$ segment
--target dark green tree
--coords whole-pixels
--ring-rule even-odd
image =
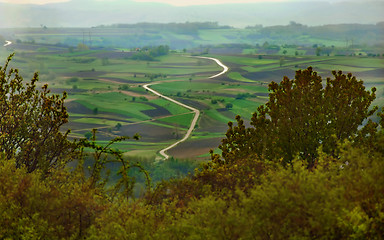
[[[230,122],[226,136],[219,147],[222,151],[222,159],[216,154],[211,155],[213,160],[229,163],[246,156],[254,154],[264,159],[273,160],[280,160],[285,164],[290,163],[297,155],[308,162],[308,167],[313,167],[318,153],[318,148],[322,145],[325,152],[332,155],[336,155],[337,143],[346,139],[352,140],[357,135],[359,126],[376,111],[377,107],[369,108],[375,97],[375,87],[370,91],[365,90],[362,80],[358,81],[352,74],[345,75],[341,72],[333,71],[333,78],[327,78],[325,88],[321,77],[310,68],[297,71],[294,79],[284,78],[281,83],[272,82],[269,86],[269,100],[265,105],[261,105],[253,115],[251,121],[251,127],[246,128],[240,116],[236,116],[237,126]]]

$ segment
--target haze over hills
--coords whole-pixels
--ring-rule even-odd
[[[43,25],[49,27],[88,27],[120,23],[157,22],[161,23],[195,21],[210,21],[217,22],[222,25],[228,25],[238,27],[260,24],[265,26],[278,25],[284,25],[290,22],[294,21],[308,25],[318,25],[344,23],[374,24],[383,20],[384,1],[366,1],[322,2],[294,2],[239,4],[229,4],[179,7],[166,4],[154,3],[141,3],[133,1],[121,0],[111,1],[107,3],[95,0],[73,0],[68,2],[47,4],[43,5],[22,4],[0,3],[0,28],[19,27],[38,27]]]

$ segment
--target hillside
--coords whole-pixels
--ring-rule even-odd
[[[140,3],[132,1],[112,1],[107,4],[94,0],[73,0],[69,2],[43,5],[23,5],[0,3],[1,14],[0,19],[0,28],[17,27],[37,27],[43,25],[50,27],[90,27],[105,24],[125,23],[154,22],[164,23],[171,22],[202,21],[211,21],[218,22],[223,25],[229,25],[237,27],[244,27],[249,25],[260,24],[267,26],[286,24],[291,21],[304,22],[309,25],[316,25],[346,23],[352,23],[371,24],[383,21],[384,1],[361,1],[319,2],[296,2],[286,3],[282,2],[276,3],[232,4],[178,7],[164,4],[146,3]]]
[[[334,24],[318,26],[312,26],[292,21],[287,24],[272,26],[251,25],[245,28],[236,28],[226,25],[221,25],[216,22],[150,23],[140,23],[132,24],[124,23],[107,25],[107,24],[100,25],[90,28],[53,28],[45,26],[33,28],[12,28],[0,29],[0,39],[22,42],[55,45],[63,47],[76,47],[80,42],[92,48],[134,48],[148,46],[167,45],[172,49],[186,49],[190,52],[201,52],[209,49],[215,52],[222,52],[223,48],[232,49],[230,53],[238,53],[235,49],[258,48],[269,44],[270,51],[278,50],[276,45],[285,45],[309,47],[320,46],[329,48],[334,47],[352,47],[365,48],[370,45],[379,48],[384,45],[384,22],[372,24]]]

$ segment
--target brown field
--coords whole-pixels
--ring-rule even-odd
[[[181,143],[174,148],[168,151],[168,153],[172,156],[176,158],[196,158],[201,155],[208,154],[211,149],[214,149],[218,147],[220,143],[221,139],[222,138],[211,138],[209,139],[191,140]],[[204,157],[204,159],[209,159],[209,157]]]

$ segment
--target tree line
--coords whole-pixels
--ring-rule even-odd
[[[168,55],[170,49],[168,45],[159,45],[161,46],[152,47],[146,46],[142,48],[137,48],[136,51],[130,58],[135,60],[150,61],[154,61],[156,57],[167,55]]]
[[[159,31],[166,31],[173,32],[179,34],[196,35],[198,32],[198,30],[209,29],[227,29],[232,27],[226,26],[221,26],[216,22],[196,22],[174,23],[157,23],[141,22],[143,23],[129,24],[114,24],[110,26],[97,26],[100,27],[107,27],[126,28],[130,28],[147,29]]]

